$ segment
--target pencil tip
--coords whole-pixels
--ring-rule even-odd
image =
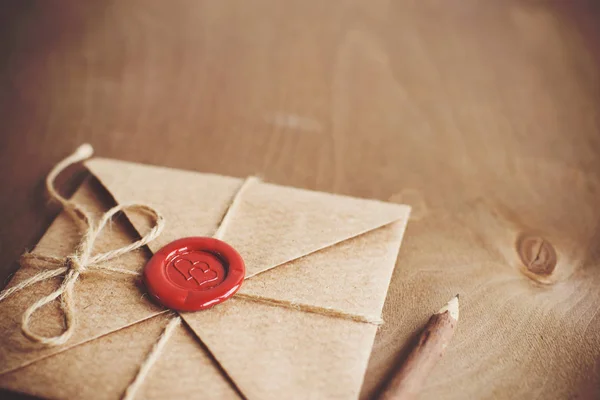
[[[437,314],[441,314],[447,311],[449,312],[450,317],[458,321],[459,317],[459,296],[457,295],[451,299]]]

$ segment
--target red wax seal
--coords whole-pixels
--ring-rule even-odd
[[[146,286],[149,292],[158,302],[171,309],[183,311],[195,311],[209,308],[230,298],[240,287],[245,275],[245,268],[243,260],[237,251],[221,240],[205,237],[192,237],[176,240],[166,245],[156,253],[146,265],[143,273]]]

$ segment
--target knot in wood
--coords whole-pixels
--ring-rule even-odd
[[[557,259],[557,254],[552,244],[545,239],[537,235],[527,234],[522,234],[517,240],[516,247],[521,260],[527,271],[536,276],[547,277],[551,275],[556,267]]]

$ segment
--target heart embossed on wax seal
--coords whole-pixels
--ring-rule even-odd
[[[211,269],[208,263],[201,261],[197,261],[193,262],[187,259],[181,258],[176,260],[173,265],[178,272],[182,274],[186,281],[194,280],[199,287],[204,286],[216,281],[218,278],[217,272]]]
[[[149,293],[161,304],[169,308],[180,311],[197,311],[209,308],[231,297],[241,285],[245,274],[245,267],[241,256],[228,244],[217,239],[204,237],[190,237],[176,240],[156,252],[144,269],[144,280]]]

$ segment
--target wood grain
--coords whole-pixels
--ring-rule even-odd
[[[378,335],[362,395],[373,396],[414,333],[440,305],[457,292],[462,296],[461,322],[449,350],[428,381],[422,399],[600,397],[600,207],[600,8],[596,2],[513,2],[369,1],[182,1],[134,0],[86,3],[75,1],[3,2],[0,71],[0,188],[0,265],[5,276],[24,247],[33,245],[56,211],[46,209],[40,183],[52,164],[84,141],[92,143],[101,156],[236,176],[257,174],[274,183],[409,203],[415,207],[388,297],[385,318],[387,322]],[[556,265],[542,277],[522,263],[517,244],[524,234],[540,238],[556,252]]]

